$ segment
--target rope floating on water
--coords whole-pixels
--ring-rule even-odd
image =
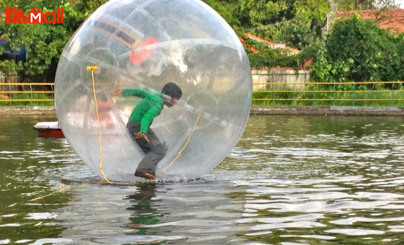
[[[60,193],[64,191],[68,188],[70,187],[70,185],[62,184],[61,182],[60,186],[62,189],[58,191],[52,192],[49,194],[42,196],[37,197],[30,200],[29,200],[30,202],[39,200],[52,195],[56,193]]]

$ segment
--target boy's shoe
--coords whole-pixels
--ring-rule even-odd
[[[154,180],[156,177],[152,174],[145,172],[146,173],[137,172],[136,171],[135,176],[145,178],[150,180]]]

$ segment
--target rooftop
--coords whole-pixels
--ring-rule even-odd
[[[286,44],[281,43],[277,43],[261,38],[250,33],[244,33],[247,38],[254,40],[258,42],[266,44],[269,47],[273,49],[283,49],[294,55],[299,53],[300,51],[300,50],[287,46],[286,45]],[[254,52],[253,49],[252,51]]]
[[[374,9],[370,10],[348,11],[341,11],[337,12],[337,17],[344,18],[349,18],[355,14],[360,14],[363,19],[367,19],[376,20],[379,24],[380,28],[390,30],[394,33],[404,33],[404,9],[390,8],[392,9]]]

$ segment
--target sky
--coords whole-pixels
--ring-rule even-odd
[[[398,3],[401,9],[402,7],[404,10],[404,0],[396,0],[396,3]]]

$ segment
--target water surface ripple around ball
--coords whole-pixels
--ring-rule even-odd
[[[155,118],[151,127],[162,142],[166,143],[168,150],[166,155],[158,165],[157,177],[161,179],[188,178],[195,178],[207,173],[224,159],[240,138],[248,118],[251,102],[251,73],[247,56],[237,36],[228,24],[213,10],[201,1],[193,0],[114,0],[103,5],[88,18],[67,44],[60,59],[56,76],[56,105],[58,120],[67,139],[80,158],[98,174],[102,176],[99,166],[101,159],[104,173],[111,181],[134,181],[138,180],[133,174],[144,155],[140,148],[131,140],[126,127],[129,115],[140,99],[135,97],[118,97],[111,94],[116,88],[140,88],[151,91],[160,91],[164,84],[171,82],[178,84],[184,92],[181,100],[171,108],[165,106],[160,115]],[[92,76],[89,66],[99,67]],[[96,108],[95,98],[98,102]]]

